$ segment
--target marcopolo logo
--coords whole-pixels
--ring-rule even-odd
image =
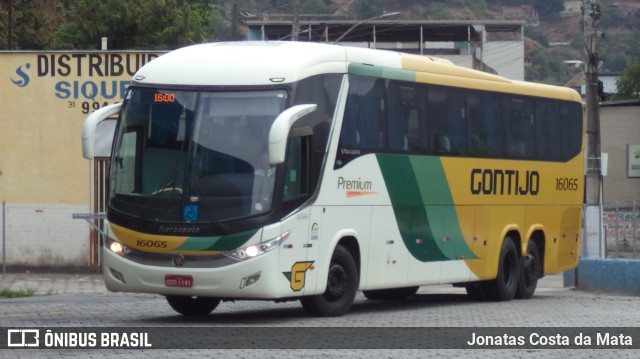
[[[15,70],[16,74],[19,79],[15,79],[14,76],[11,76],[11,80],[13,84],[19,87],[25,87],[29,84],[30,80],[29,75],[25,72],[25,68],[27,71],[31,67],[30,63],[26,63],[26,64],[20,66]]]

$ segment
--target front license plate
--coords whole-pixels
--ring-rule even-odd
[[[193,279],[191,275],[165,275],[165,285],[169,287],[192,287],[193,285]]]

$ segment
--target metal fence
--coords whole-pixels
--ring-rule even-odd
[[[605,204],[603,208],[603,221],[606,245],[606,254],[607,258],[636,258],[640,259],[640,203],[635,202]]]

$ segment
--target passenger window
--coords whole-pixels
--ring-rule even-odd
[[[507,149],[506,153],[508,158],[513,158],[517,159],[524,158],[533,158],[535,155],[535,146],[534,142],[535,138],[534,123],[535,118],[534,116],[533,101],[529,98],[513,98],[507,101],[506,112],[506,139]]]
[[[448,135],[449,115],[447,103],[448,100],[447,91],[440,88],[433,88],[428,90],[428,109],[429,127],[428,132],[431,143],[430,148],[430,153],[437,154],[447,153],[451,151],[451,142]]]
[[[122,173],[127,175],[116,177],[113,185],[118,193],[133,193],[137,191],[136,181],[139,181],[136,171],[136,162],[139,156],[139,140],[142,132],[138,129],[133,129],[123,134],[118,152],[114,159],[113,166],[118,166]]]
[[[385,107],[383,100],[384,80],[360,76],[350,76],[349,92],[345,109],[339,143],[338,157],[336,161],[336,167],[340,167],[362,154],[376,152],[384,148],[384,129],[383,124]]]

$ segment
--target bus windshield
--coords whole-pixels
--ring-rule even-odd
[[[274,185],[274,168],[269,164],[267,147],[269,130],[277,115],[286,108],[287,92],[283,90],[216,92],[179,91],[132,87],[127,95],[114,143],[114,153],[111,167],[109,207],[120,213],[148,221],[212,223],[264,214],[271,211]]]

